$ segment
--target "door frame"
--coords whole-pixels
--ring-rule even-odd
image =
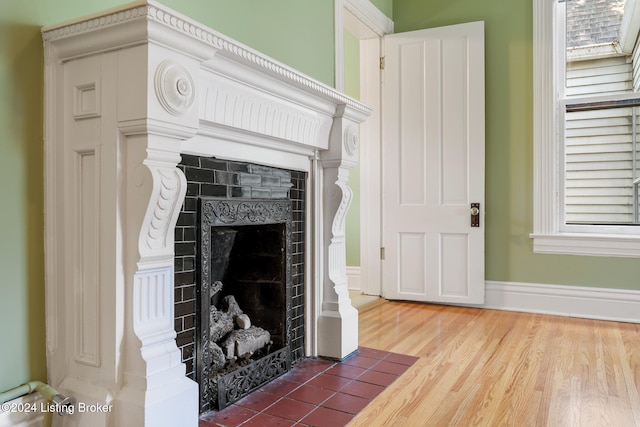
[[[381,100],[382,96],[380,59],[383,55],[383,36],[394,33],[394,23],[368,0],[335,0],[335,38],[336,42],[335,75],[336,89],[344,92],[344,28],[360,40],[360,101],[373,109],[371,116],[360,127],[360,241],[360,274],[361,292],[370,295],[382,295],[381,268],[381,149]]]

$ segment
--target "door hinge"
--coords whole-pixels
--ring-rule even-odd
[[[382,247],[380,249],[380,259],[383,260],[385,259],[385,249],[386,248]]]
[[[385,57],[380,57],[380,69],[383,70],[385,69]]]

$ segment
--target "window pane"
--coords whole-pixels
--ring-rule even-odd
[[[633,62],[629,53],[622,52],[620,47],[621,27],[625,11],[625,0],[566,0],[566,36],[565,40],[566,54],[566,81],[565,94],[567,98],[598,95],[607,95],[627,93],[633,91]]]
[[[637,136],[640,107],[633,106],[621,108],[600,108],[583,111],[567,111],[566,116],[565,139],[565,219],[567,224],[634,224],[638,223],[637,202],[637,183],[633,184],[638,175],[639,162]]]

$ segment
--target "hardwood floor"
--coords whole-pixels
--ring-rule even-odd
[[[360,315],[360,345],[420,357],[419,361],[359,414],[348,426],[492,426],[613,427],[640,426],[640,324],[635,324],[503,311],[443,306],[404,302],[385,302]]]

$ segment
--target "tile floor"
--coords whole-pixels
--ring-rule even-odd
[[[359,412],[388,386],[406,371],[418,359],[415,357],[361,347],[358,354],[342,362],[335,362],[322,359],[306,359],[298,363],[291,371],[221,411],[207,413],[200,418],[199,427],[223,427],[239,426],[246,427],[291,426],[338,427],[346,425]]]

